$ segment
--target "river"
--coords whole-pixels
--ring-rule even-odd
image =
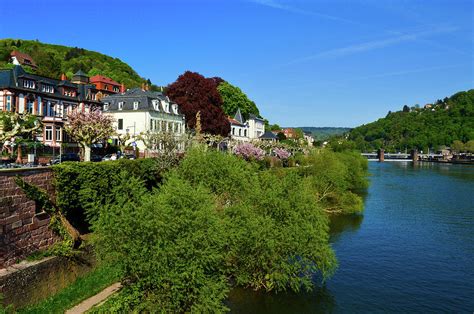
[[[474,313],[474,166],[426,163],[396,162],[369,162],[369,168],[371,185],[365,198],[364,215],[335,218],[331,224],[331,242],[339,262],[339,267],[335,275],[311,293],[285,293],[271,294],[242,289],[231,290],[228,303],[232,313],[301,313],[438,312]]]

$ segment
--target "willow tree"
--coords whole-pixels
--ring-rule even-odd
[[[71,137],[71,138],[79,143],[84,150],[84,161],[90,161],[91,149],[92,144],[104,141],[114,134],[113,124],[114,120],[111,116],[104,114],[96,109],[86,112],[78,111],[74,111],[68,115],[68,121],[64,127],[66,131]]]

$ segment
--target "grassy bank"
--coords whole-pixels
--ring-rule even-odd
[[[101,266],[84,276],[79,278],[72,284],[55,295],[37,304],[18,310],[18,313],[62,313],[88,298],[96,294],[114,282],[118,281],[118,275],[115,269],[109,266]]]

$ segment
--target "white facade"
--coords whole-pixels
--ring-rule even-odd
[[[233,118],[229,118],[231,129],[230,135],[229,135],[232,140],[243,141],[248,141],[260,138],[265,132],[265,127],[264,120],[259,118],[254,115],[250,115],[249,119],[247,121],[243,121],[243,118],[239,108]]]

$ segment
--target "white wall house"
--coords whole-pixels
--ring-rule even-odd
[[[228,119],[230,123],[231,130],[230,133],[230,137],[232,140],[243,141],[248,141],[260,138],[265,132],[265,127],[264,120],[252,114],[251,113],[248,120],[244,121],[244,120],[239,107],[234,117],[234,118],[229,117]]]
[[[138,88],[128,90],[124,93],[111,95],[103,98],[102,101],[104,105],[103,111],[113,116],[115,120],[114,125],[118,134],[130,134],[140,151],[146,150],[145,144],[137,138],[140,133],[153,132],[171,132],[177,135],[185,133],[185,116],[179,112],[178,105],[170,101],[168,97],[164,96],[162,93],[149,91]]]

